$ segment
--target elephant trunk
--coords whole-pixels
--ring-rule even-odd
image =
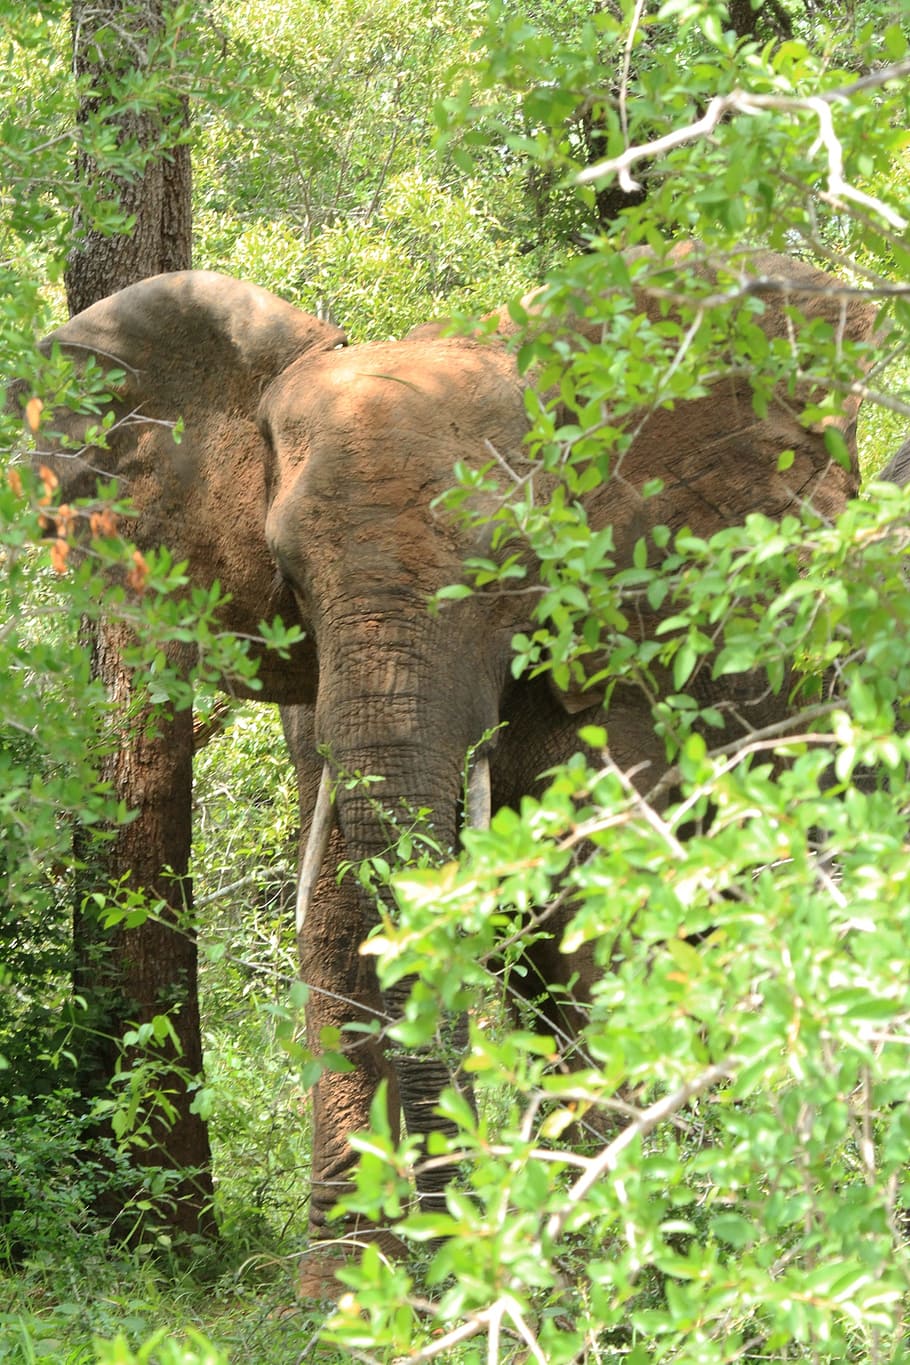
[[[323,769],[306,847],[301,861],[296,900],[296,931],[298,938],[302,935],[308,913],[327,851],[332,831],[336,824],[333,791],[333,778],[330,766],[327,762]],[[471,766],[468,784],[464,823],[468,828],[485,829],[489,826],[492,802],[490,765],[487,756],[481,756]]]
[[[443,857],[450,856],[455,847],[459,821],[459,801],[462,785],[462,767],[438,753],[426,757],[422,752],[383,756],[383,767],[379,766],[377,754],[340,752],[332,755],[337,776],[336,805],[339,820],[350,855],[357,860],[393,853],[400,833],[418,826],[437,844]],[[396,758],[402,759],[401,765],[390,766]],[[426,771],[432,762],[433,772]]]
[[[444,857],[454,851],[463,812],[466,767],[474,745],[497,724],[502,667],[498,659],[488,671],[460,613],[450,612],[445,621],[430,619],[422,596],[414,605],[414,615],[375,610],[352,625],[350,608],[345,612],[344,631],[333,618],[330,631],[319,631],[320,684],[316,716],[316,737],[335,778],[338,815],[350,856],[357,860],[387,853],[402,828],[410,829],[421,816]],[[467,817],[479,823],[489,818],[488,799],[479,794],[470,797],[476,808]],[[474,669],[464,667],[464,658],[475,658]]]
[[[331,830],[332,802],[348,858],[356,862],[381,855],[394,864],[399,838],[405,833],[424,832],[444,860],[453,856],[462,820],[485,823],[490,819],[489,764],[482,757],[475,759],[466,797],[465,770],[472,747],[492,725],[498,700],[498,678],[485,688],[478,671],[459,683],[457,666],[438,629],[423,622],[390,631],[388,620],[352,650],[337,654],[323,637],[320,643],[320,692],[317,707],[317,742],[327,757],[311,847],[304,855],[303,870],[318,868],[322,860],[320,842]],[[425,1048],[389,1051],[409,1134],[421,1137],[435,1130],[454,1138],[455,1127],[435,1114],[440,1092],[452,1082],[467,1042],[466,1020],[442,1019],[439,1038]],[[435,1164],[429,1169],[417,1171],[417,1186],[424,1207],[438,1206],[452,1170]],[[384,995],[384,1008],[394,1018],[404,1014],[412,983],[404,979]],[[309,885],[301,885],[297,917],[306,916]]]
[[[382,854],[393,864],[397,842],[404,832],[421,826],[445,858],[450,855],[456,840],[460,768],[453,762],[445,763],[438,752],[432,755],[434,773],[427,773],[428,759],[420,749],[410,752],[407,745],[404,753],[383,754],[383,782],[362,785],[356,774],[377,775],[379,756],[368,750],[359,753],[337,752],[336,812],[348,856],[357,861]],[[434,1130],[453,1140],[457,1136],[455,1126],[435,1113],[441,1091],[452,1083],[467,1045],[467,1019],[441,1018],[438,1038],[421,1048],[389,1046],[386,1054],[396,1074],[400,1102],[410,1136],[425,1139]],[[418,1195],[425,1211],[444,1206],[443,1190],[454,1173],[450,1167],[435,1164],[426,1170],[419,1165],[415,1173]],[[404,1017],[413,981],[404,977],[383,993],[384,1009],[393,1020]]]

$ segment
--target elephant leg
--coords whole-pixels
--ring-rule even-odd
[[[468,1044],[467,1018],[462,1015],[455,1018],[442,1018],[436,1039],[426,1048],[403,1050],[393,1056],[408,1135],[421,1138],[424,1144],[430,1132],[440,1133],[450,1139],[457,1137],[457,1126],[437,1113],[439,1097],[444,1088],[456,1085],[473,1105],[470,1086],[460,1069]],[[445,1208],[444,1190],[455,1174],[455,1163],[421,1158],[415,1170],[415,1181],[421,1212],[431,1212]],[[405,979],[386,995],[387,1006],[396,1016],[402,1013],[412,982]]]
[[[371,1106],[381,1080],[387,1083],[389,1129],[395,1142],[399,1135],[400,1103],[396,1075],[377,1036],[346,1030],[345,1025],[387,1020],[371,960],[358,951],[370,928],[360,893],[349,876],[338,883],[337,868],[347,855],[342,835],[336,828],[332,833],[315,892],[298,944],[301,977],[308,988],[306,1024],[308,1046],[316,1056],[342,1052],[349,1070],[326,1068],[315,1083],[312,1094],[313,1129],[308,1251],[301,1266],[300,1293],[310,1298],[334,1297],[342,1291],[334,1272],[365,1241],[377,1241],[390,1256],[402,1253],[402,1242],[387,1228],[356,1216],[330,1220],[330,1213],[341,1195],[352,1189],[351,1172],[357,1158],[348,1141],[351,1133],[369,1128]],[[312,708],[282,708],[282,721],[297,773],[301,810],[301,850],[308,836],[322,764],[312,741]]]
[[[387,1084],[389,1126],[393,1142],[399,1139],[400,1105],[396,1074],[385,1056],[378,1036],[346,1032],[345,1025],[372,1023],[386,1018],[371,961],[357,951],[368,930],[357,889],[348,877],[338,886],[335,869],[346,854],[341,836],[334,831],[323,871],[299,944],[301,975],[309,989],[306,1016],[308,1046],[316,1055],[341,1052],[350,1070],[324,1069],[312,1091],[313,1130],[309,1232],[310,1250],[302,1266],[301,1291],[313,1297],[340,1292],[333,1271],[365,1241],[378,1241],[388,1254],[400,1254],[403,1247],[391,1231],[356,1215],[333,1221],[329,1216],[340,1196],[352,1189],[351,1170],[356,1160],[348,1136],[370,1127],[370,1109],[381,1080]]]
[[[598,705],[585,712],[568,714],[544,678],[517,684],[506,699],[502,714],[507,722],[493,760],[494,805],[508,804],[517,807],[523,795],[539,793],[547,781],[539,775],[583,749],[577,733],[584,724],[607,724],[610,759],[643,794],[660,779],[667,766],[662,741],[655,735],[649,706],[634,694],[617,692],[608,714]],[[514,993],[510,1004],[518,1013],[534,1012],[535,1026],[553,1035],[559,1050],[561,1068],[586,1067],[584,1033],[588,1021],[592,986],[604,969],[595,962],[593,944],[585,944],[570,954],[561,950],[561,942],[572,913],[571,907],[559,908],[544,919],[541,936],[531,935],[521,958],[525,974],[515,973],[509,983]],[[584,1125],[601,1138],[603,1126],[599,1116],[589,1116]]]

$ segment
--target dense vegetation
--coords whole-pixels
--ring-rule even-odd
[[[107,706],[79,643],[80,620],[106,611],[135,623],[153,703],[188,701],[162,650],[167,641],[206,634],[208,670],[197,686],[204,717],[218,671],[245,668],[240,650],[215,653],[210,599],[172,600],[181,573],[167,558],[139,563],[94,506],[92,554],[72,568],[65,536],[41,542],[51,480],[12,462],[0,494],[0,1361],[178,1365],[302,1360],[320,1336],[327,1359],[494,1361],[901,1361],[908,1280],[908,830],[906,498],[880,486],[831,527],[806,514],[777,526],[758,519],[706,542],[680,536],[660,574],[640,561],[626,586],[676,604],[672,624],[657,641],[634,642],[612,580],[609,550],[573,509],[572,495],[603,475],[638,408],[692,397],[732,345],[755,367],[757,389],[789,366],[837,382],[844,356],[829,329],[761,354],[747,316],[732,332],[717,301],[704,321],[696,299],[665,327],[632,327],[623,308],[604,321],[604,341],[573,355],[560,332],[568,298],[619,281],[617,247],[697,237],[718,257],[746,242],[805,254],[878,297],[894,335],[871,356],[859,446],[867,475],[905,438],[910,92],[906,25],[899,4],[671,1],[662,5],[436,0],[215,0],[175,8],[153,63],[115,93],[121,109],[189,98],[195,183],[194,264],[239,274],[341,322],[357,340],[396,336],[432,316],[483,313],[548,280],[549,331],[521,353],[575,414],[559,429],[545,402],[536,414],[535,448],[568,492],[548,507],[515,502],[502,514],[539,548],[549,574],[535,632],[515,644],[521,667],[553,668],[565,683],[597,645],[607,678],[649,688],[655,663],[670,667],[676,690],[655,709],[681,794],[664,808],[637,797],[608,757],[610,713],[579,759],[440,870],[412,841],[394,874],[400,917],[383,931],[380,971],[422,976],[407,1036],[433,1035],[438,1007],[470,1006],[478,1115],[450,1092],[464,1174],[443,1217],[409,1219],[414,1261],[393,1267],[368,1254],[336,1311],[294,1305],[295,1270],[306,1216],[309,1056],[302,1042],[289,910],[297,844],[291,776],[271,708],[238,705],[197,757],[194,874],[202,949],[206,1080],[197,1100],[213,1135],[220,1245],[130,1247],[99,1199],[143,1137],[131,1121],[156,1072],[135,1064],[100,1102],[115,1119],[107,1162],[87,1166],[73,1072],[88,1026],[70,983],[69,909],[75,895],[72,830],[103,832],[126,814],[98,780]],[[3,375],[29,374],[32,341],[63,314],[62,272],[79,218],[71,166],[77,141],[121,175],[150,152],[118,141],[104,120],[77,128],[65,4],[0,2],[5,51],[0,341]],[[591,1011],[584,1068],[553,1075],[551,1039],[507,1022],[508,971],[494,940],[537,931],[536,918],[560,895],[573,898],[575,939],[594,942],[606,972]],[[716,652],[731,672],[759,665],[779,688],[793,659],[808,678],[789,731],[728,752],[711,749],[712,717],[685,689]],[[413,1152],[394,1149],[379,1127],[364,1145],[357,1199],[378,1210],[403,1200]],[[616,1128],[578,1153],[567,1125],[612,1103]],[[129,226],[96,198],[78,211],[115,232]],[[141,598],[103,575],[113,563],[142,576]],[[110,918],[147,910],[112,891],[99,908]],[[3,450],[21,445],[21,421],[5,418]],[[778,778],[768,756],[775,747],[789,762]],[[449,1234],[441,1252],[423,1249],[434,1232]]]

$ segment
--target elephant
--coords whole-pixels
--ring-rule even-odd
[[[494,472],[471,496],[473,511],[492,514],[515,478],[532,477],[524,389],[504,319],[494,335],[452,336],[434,325],[401,340],[346,346],[343,334],[255,287],[210,272],[162,275],[122,290],[74,318],[46,339],[77,356],[91,353],[126,372],[113,404],[118,421],[107,449],[68,453],[53,443],[53,429],[79,441],[86,420],[55,412],[39,459],[57,472],[65,500],[92,494],[98,473],[117,479],[138,513],[130,530],[140,549],[165,543],[199,585],[219,581],[232,597],[223,610],[224,627],[251,635],[270,613],[303,627],[305,639],[285,661],[262,655],[260,700],[279,702],[301,799],[300,963],[310,990],[307,1031],[317,1050],[322,1029],[396,1013],[402,994],[381,995],[369,959],[358,952],[376,911],[352,882],[333,875],[340,859],[360,861],[387,850],[388,832],[369,789],[337,778],[358,772],[382,778],[378,794],[387,812],[429,810],[439,847],[457,848],[466,755],[473,754],[470,805],[483,821],[492,804],[516,804],[547,767],[578,748],[578,726],[603,715],[600,695],[581,686],[562,692],[545,676],[511,677],[512,636],[531,627],[532,593],[475,592],[430,614],[427,601],[446,585],[463,581],[465,558],[515,553],[446,514],[436,500],[452,485],[455,462]],[[756,417],[747,374],[732,371],[713,380],[708,396],[642,415],[620,473],[587,495],[586,512],[593,527],[612,525],[618,566],[629,564],[635,542],[656,524],[708,534],[758,511],[777,518],[807,499],[829,518],[857,491],[857,471],[830,461],[822,431],[799,424],[800,404],[780,386],[763,417]],[[325,1072],[315,1087],[310,1238],[300,1286],[306,1294],[333,1293],[342,1241],[370,1238],[392,1253],[399,1245],[392,1229],[328,1221],[337,1193],[349,1185],[354,1158],[347,1136],[366,1125],[376,1085],[387,1081],[393,1128],[400,1108],[412,1134],[446,1126],[432,1111],[447,1072],[441,1059],[424,1054],[391,1058],[376,1038],[355,1033],[349,1072]],[[832,277],[785,256],[749,256],[746,272],[788,283],[808,316],[826,319],[856,341],[871,336],[873,311],[855,298],[845,305],[825,291]],[[666,759],[647,704],[630,690],[615,692],[608,711],[611,755],[620,766],[660,774]],[[557,989],[577,976],[583,993],[594,966],[559,952],[557,932],[531,949],[529,980],[557,987],[543,1007],[554,1033],[563,1038],[584,1023],[583,997],[576,1006]],[[788,335],[787,295],[770,291],[759,324],[772,338]],[[421,1199],[437,1200],[446,1174],[436,1169],[417,1181]],[[634,307],[657,314],[662,301],[638,289]],[[180,416],[186,427],[178,446],[165,426]],[[640,490],[657,477],[664,491],[646,500]],[[787,470],[777,468],[784,448],[795,452]],[[851,419],[840,422],[853,449]]]

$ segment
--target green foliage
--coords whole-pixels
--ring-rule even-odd
[[[353,336],[359,338],[400,336],[423,321],[452,314],[493,311],[505,293],[525,293],[535,282],[489,205],[486,187],[477,179],[463,180],[450,189],[419,169],[388,180],[369,220],[343,220],[326,228],[307,254],[309,280],[300,302],[313,308],[315,300],[328,299]]]
[[[92,1209],[99,1192],[113,1185],[119,1163],[112,1149],[106,1150],[107,1170],[97,1161],[84,1160],[85,1123],[79,1118],[75,1095],[60,1085],[53,1096],[35,1102],[22,1095],[2,1098],[0,1142],[0,1262],[6,1272],[27,1256],[34,1267],[51,1268],[59,1257],[78,1258],[89,1237],[106,1238],[106,1230]]]
[[[97,1365],[228,1365],[228,1357],[200,1332],[191,1330],[184,1340],[176,1340],[163,1329],[153,1334],[135,1353],[130,1347],[125,1337],[119,1336],[113,1341],[98,1344],[96,1350]]]
[[[148,69],[116,72],[98,111],[79,124],[75,116],[83,83],[72,78],[67,5],[0,3],[0,29],[5,57],[0,83],[3,124],[3,195],[0,204],[0,377],[23,379],[28,407],[10,404],[0,418],[0,1069],[0,1360],[95,1360],[87,1344],[95,1330],[109,1337],[128,1329],[132,1349],[153,1329],[155,1309],[135,1310],[143,1269],[113,1247],[141,1210],[124,1203],[127,1148],[148,1140],[148,1122],[133,1122],[151,1093],[164,1117],[169,1100],[155,1053],[173,1030],[163,1015],[121,1071],[108,1104],[123,1142],[86,1154],[86,1129],[98,1120],[70,1089],[78,1059],[93,1043],[90,1017],[74,997],[71,975],[71,912],[75,891],[74,826],[81,829],[80,860],[131,815],[99,775],[103,758],[118,743],[105,690],[91,674],[83,625],[112,617],[133,629],[137,643],[126,661],[134,669],[136,721],[153,726],[164,708],[189,706],[194,689],[173,660],[186,646],[197,649],[203,689],[225,672],[249,683],[253,674],[244,648],[224,636],[217,619],[219,593],[188,591],[184,567],[165,552],[144,556],[117,534],[117,520],[129,527],[129,507],[113,503],[109,490],[79,505],[60,507],[53,475],[41,466],[38,399],[83,410],[90,425],[108,385],[104,375],[88,366],[78,380],[56,357],[40,363],[34,343],[62,313],[62,268],[80,226],[127,231],[132,225],[103,198],[87,195],[73,177],[75,154],[95,159],[101,184],[138,175],[148,159],[182,135],[182,100],[209,80],[192,23],[205,23],[204,7],[175,5],[152,47]],[[139,147],[116,122],[124,111],[155,110],[159,137]],[[110,918],[146,915],[156,907],[122,902],[114,888],[104,904]],[[142,1359],[179,1359],[173,1345],[139,1352]],[[112,1210],[125,1215],[112,1233]]]
[[[192,860],[201,943],[201,982],[211,1140],[218,1185],[218,1207],[223,1235],[244,1254],[273,1255],[287,1230],[305,1219],[310,1105],[299,1075],[312,1060],[302,1038],[302,1009],[293,936],[293,903],[297,848],[296,792],[276,709],[249,705],[233,709],[227,729],[197,754],[195,770],[196,830]]]
[[[720,639],[715,668],[763,667],[808,655],[834,662],[841,680],[835,700],[793,717],[791,734],[710,750],[685,710],[683,735],[673,737],[679,798],[662,807],[637,794],[603,749],[596,764],[577,761],[559,772],[541,798],[495,816],[489,833],[468,833],[462,866],[398,875],[399,917],[373,945],[386,980],[419,970],[421,1000],[452,1006],[465,983],[506,980],[497,945],[545,928],[547,909],[567,898],[574,912],[563,947],[590,944],[604,970],[590,1007],[582,1052],[570,1069],[550,1072],[555,1040],[535,1030],[500,1032],[475,1018],[466,1068],[478,1088],[479,1116],[452,1090],[441,1107],[457,1124],[467,1187],[450,1189],[445,1215],[412,1214],[399,1229],[416,1242],[445,1235],[426,1277],[444,1290],[429,1317],[417,1312],[417,1290],[372,1257],[349,1280],[358,1290],[329,1326],[333,1341],[396,1355],[416,1345],[431,1352],[439,1333],[533,1342],[537,1359],[594,1359],[607,1347],[631,1358],[706,1361],[812,1355],[817,1360],[900,1360],[900,1313],[908,1288],[906,1122],[908,982],[904,964],[908,914],[906,664],[901,623],[910,611],[910,594],[901,569],[909,498],[879,490],[874,501],[853,504],[835,528],[790,518],[775,534],[759,519],[714,537],[665,571],[681,608],[677,622],[701,621],[722,595],[773,602],[766,622],[746,636],[734,617]],[[372,1173],[374,1212],[383,1206],[405,1148]],[[566,1142],[565,1128],[580,1122],[590,1130],[587,1149]],[[506,1088],[514,1106],[504,1121],[499,1098]]]
[[[207,1078],[196,1105],[211,1121],[225,1259],[198,1252],[208,1292],[161,1247],[154,1257],[114,1248],[93,1204],[119,1169],[87,1169],[63,1077],[74,1034],[58,1027],[67,993],[71,821],[99,831],[126,814],[98,783],[103,704],[78,645],[78,620],[109,610],[136,626],[153,701],[190,701],[167,661],[167,643],[201,642],[207,677],[244,663],[222,652],[211,596],[177,599],[184,572],[164,555],[143,565],[106,530],[101,502],[75,511],[98,530],[84,557],[41,532],[53,490],[39,474],[0,482],[0,1050],[13,1065],[2,1075],[0,1361],[118,1365],[213,1365],[229,1358],[286,1364],[322,1341],[348,1359],[728,1362],[734,1360],[901,1361],[907,1261],[907,678],[906,497],[875,488],[831,528],[806,515],[777,525],[757,518],[705,541],[656,531],[617,581],[611,534],[588,528],[576,502],[614,467],[642,410],[696,396],[731,359],[754,373],[756,411],[795,370],[841,393],[852,358],[823,327],[770,346],[756,324],[757,297],[731,313],[660,253],[673,238],[696,236],[715,260],[759,243],[813,257],[865,289],[907,278],[907,71],[884,79],[881,62],[906,63],[906,32],[898,6],[788,7],[790,32],[773,39],[776,6],[761,8],[759,39],[737,42],[718,0],[613,7],[540,0],[531,6],[332,0],[316,5],[220,2],[178,8],[149,84],[120,86],[109,107],[154,105],[166,143],[185,95],[194,105],[197,262],[254,279],[312,310],[331,310],[356,339],[400,334],[430,316],[489,310],[546,279],[543,331],[517,343],[544,396],[530,399],[536,454],[554,498],[504,507],[497,535],[520,531],[541,557],[545,590],[535,626],[516,642],[516,670],[552,669],[556,684],[663,690],[653,716],[673,766],[673,789],[637,790],[610,757],[610,708],[542,793],[466,839],[463,856],[431,871],[418,840],[399,846],[398,910],[370,943],[386,980],[421,975],[395,1040],[409,1047],[437,1032],[440,1011],[472,1002],[469,1072],[479,1109],[454,1086],[443,1098],[462,1172],[440,1214],[412,1212],[401,1228],[416,1250],[405,1267],[368,1250],[330,1318],[286,1315],[305,1213],[312,1057],[303,1043],[289,916],[296,838],[291,781],[274,717],[243,709],[197,760],[195,878],[202,947]],[[105,118],[76,129],[63,3],[0,4],[5,188],[0,224],[0,370],[35,378],[31,342],[61,310],[60,276],[76,212],[117,228],[110,203],[80,200],[69,168],[78,146],[118,175],[136,173],[148,153],[117,139]],[[530,1002],[514,1022],[520,947],[570,906],[564,947],[590,952],[601,968],[580,1050],[560,1069],[553,1033]],[[735,744],[696,695],[699,678],[754,672],[794,697],[792,726]],[[376,1109],[351,1200],[361,1211],[404,1207],[417,1146],[395,1146]],[[866,468],[875,470],[905,433],[906,378],[876,352],[867,388],[886,391],[891,413],[865,404]],[[148,1135],[128,1121],[159,1083],[153,1049],[123,1070],[111,1105],[126,1144]],[[674,293],[675,315],[647,321],[628,307],[635,272]],[[660,632],[642,642],[629,627],[635,594],[666,616]],[[564,319],[595,300],[602,340],[578,345]],[[123,923],[155,910],[112,889],[103,909]],[[881,297],[898,339],[910,321],[904,296]],[[642,244],[657,254],[629,270],[617,248]],[[21,446],[19,414],[3,419],[2,448]],[[70,377],[52,373],[46,395],[71,396]],[[806,418],[828,418],[834,396]],[[737,295],[735,267],[720,292]]]
[[[182,99],[205,87],[215,65],[213,51],[207,65],[199,51],[193,17],[204,27],[204,7],[176,3],[148,47],[148,60],[140,70],[133,61],[114,63],[103,77],[73,79],[67,4],[60,0],[44,0],[24,8],[13,0],[0,2],[0,37],[5,55],[0,85],[0,108],[3,119],[3,207],[0,216],[0,295],[6,300],[0,314],[0,349],[5,377],[17,371],[11,362],[26,350],[34,335],[47,330],[49,300],[60,311],[59,283],[77,223],[106,232],[125,231],[132,226],[114,200],[76,180],[72,171],[75,155],[89,158],[99,167],[98,185],[133,179],[162,151],[182,136]],[[122,127],[123,112],[154,114],[158,136],[140,143]],[[98,35],[99,55],[115,57],[128,25],[125,13],[123,30],[102,29]],[[77,123],[78,97],[90,86],[99,97],[98,107]]]
[[[257,88],[257,107],[236,105],[225,121],[205,118],[196,160],[198,263],[256,280],[311,311],[332,314],[358,341],[402,334],[416,324],[453,311],[492,310],[509,292],[521,293],[537,282],[536,264],[521,260],[517,224],[523,212],[521,179],[497,171],[495,199],[485,173],[469,178],[435,157],[431,149],[432,109],[446,66],[474,33],[482,7],[384,0],[368,5],[336,0],[324,7],[261,4],[245,9],[225,0],[218,12],[228,40],[226,59],[230,82]]]

